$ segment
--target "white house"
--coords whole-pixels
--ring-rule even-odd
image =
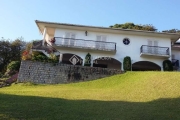
[[[180,49],[171,46],[180,38],[180,34],[170,33],[166,33],[147,31],[138,30],[122,29],[117,29],[105,27],[90,26],[71,24],[60,23],[48,22],[36,20],[36,23],[40,32],[43,36],[43,40],[42,45],[44,46],[48,44],[54,47],[60,53],[59,60],[64,63],[71,64],[84,65],[85,58],[88,53],[90,53],[92,59],[91,62],[91,66],[100,67],[112,68],[117,69],[123,69],[123,60],[125,56],[130,56],[132,61],[132,70],[162,70],[162,64],[164,60],[169,59],[169,60],[176,59],[180,60]],[[53,43],[49,41],[55,40],[56,41]]]

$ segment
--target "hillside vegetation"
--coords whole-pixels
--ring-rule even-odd
[[[101,120],[108,119],[132,119],[170,119],[168,120],[180,119],[180,76],[180,72],[128,72],[123,74],[92,81],[76,83],[67,84],[47,85],[36,85],[29,83],[24,84],[20,83],[11,85],[13,86],[2,88],[0,90],[0,119],[13,119],[17,120],[22,119],[53,119],[51,120],[58,119],[76,119],[78,120],[83,119],[87,119],[91,120],[96,119]]]

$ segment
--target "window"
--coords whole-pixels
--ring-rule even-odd
[[[74,40],[76,36],[75,33],[71,33],[69,32],[65,34],[64,41],[64,45],[69,45],[67,46],[71,45],[69,46],[74,46],[75,42],[75,40]]]
[[[157,54],[158,54],[158,41],[156,41],[148,40],[148,53]]]
[[[129,45],[130,44],[130,40],[128,38],[124,38],[123,41],[123,42],[125,45]]]
[[[96,44],[96,48],[99,49],[105,49],[106,47],[106,42],[105,44],[107,37],[105,36],[99,35],[97,36],[96,37],[96,42],[97,40]]]
[[[96,38],[97,41],[102,41],[106,42],[106,36],[104,36],[98,35]]]

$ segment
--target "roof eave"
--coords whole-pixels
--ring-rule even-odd
[[[38,24],[38,23],[51,24],[49,25],[53,24],[58,25],[77,27],[93,28],[96,29],[105,29],[115,31],[119,30],[118,31],[130,32],[137,33],[153,34],[159,35],[170,36],[168,37],[172,40],[171,41],[175,42],[180,38],[180,34],[174,33],[157,32],[153,31],[146,31],[140,30],[124,29],[115,28],[101,27],[95,26],[79,25],[75,24],[61,23],[51,22],[43,21],[35,20],[36,24],[41,32],[42,34],[42,32]]]

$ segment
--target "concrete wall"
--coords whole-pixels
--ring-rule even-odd
[[[132,64],[139,61],[150,61],[155,63],[162,67],[162,63],[165,58],[147,57],[140,57],[140,48],[142,45],[146,45],[148,44],[148,40],[157,41],[158,41],[158,46],[165,47],[169,47],[170,52],[171,54],[171,40],[167,38],[161,38],[150,36],[140,36],[132,35],[120,34],[104,33],[89,31],[87,36],[85,35],[85,31],[74,30],[64,29],[57,29],[56,28],[54,37],[64,37],[65,35],[65,33],[70,32],[75,34],[76,35],[76,39],[95,40],[97,35],[105,35],[107,38],[107,42],[114,42],[118,43],[116,45],[117,51],[115,54],[111,53],[102,52],[94,51],[88,51],[92,56],[94,58],[93,60],[100,56],[107,56],[112,57],[121,62],[122,63],[125,56],[130,56],[132,60]],[[79,50],[74,50],[68,49],[64,50],[59,48],[58,50],[62,53],[72,53],[77,55],[84,59],[87,53],[87,51]],[[130,43],[129,45],[125,45],[123,44],[123,40],[124,38],[128,38],[130,39]],[[57,45],[59,41],[56,41]],[[170,60],[172,59],[170,58],[169,58]],[[123,66],[122,67],[123,69]]]
[[[21,64],[18,77],[18,82],[24,82],[43,83],[50,84],[63,83],[74,82],[78,81],[82,81],[93,80],[109,76],[122,73],[122,71],[113,69],[99,68],[88,67],[78,66],[63,64],[59,64],[53,65],[53,63],[47,63],[28,61],[22,61]]]

